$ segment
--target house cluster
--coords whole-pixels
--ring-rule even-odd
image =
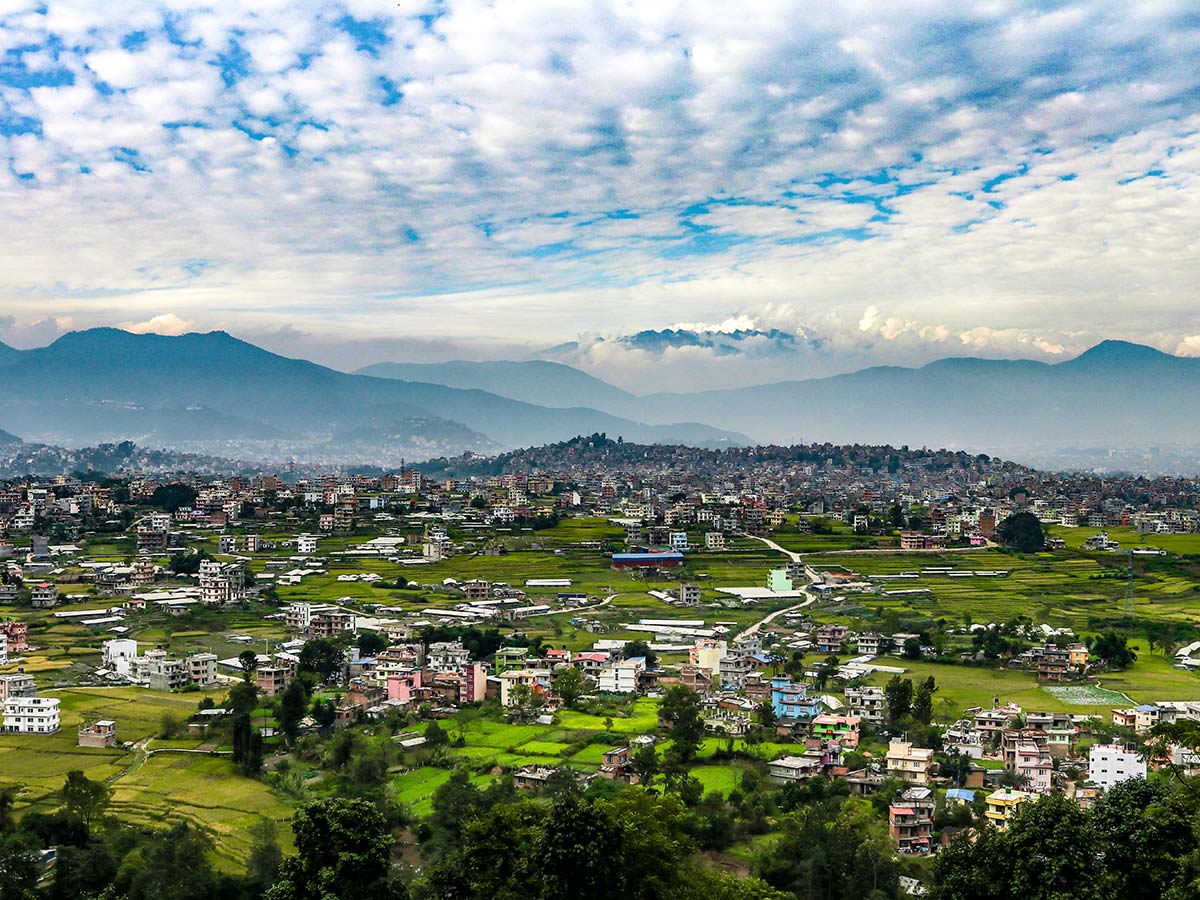
[[[190,653],[182,658],[172,656],[162,649],[150,649],[140,654],[137,641],[129,638],[118,638],[104,641],[101,648],[102,667],[98,674],[109,679],[142,685],[156,691],[173,691],[190,685],[203,686],[214,684],[217,680],[217,655],[205,652]]]
[[[0,675],[0,700],[3,712],[2,731],[7,733],[48,735],[56,732],[60,729],[59,698],[39,696],[33,676],[25,673],[22,668],[17,673]]]

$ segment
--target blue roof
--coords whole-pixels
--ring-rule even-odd
[[[1156,706],[1149,704],[1143,704],[1136,707],[1136,711],[1147,712],[1155,711],[1157,708]]]
[[[975,797],[975,791],[962,788],[951,788],[946,791],[946,799],[956,799],[965,800],[969,802],[973,802]]]

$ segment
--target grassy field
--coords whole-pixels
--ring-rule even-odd
[[[935,707],[941,714],[954,714],[975,706],[990,707],[997,697],[1001,704],[1013,702],[1030,711],[1061,711],[1089,715],[1129,705],[1127,701],[1119,700],[1103,705],[1074,704],[1037,683],[1036,675],[1031,672],[881,658],[882,664],[900,666],[908,670],[906,677],[921,680],[932,674],[938,686]],[[1097,680],[1102,688],[1126,695],[1134,704],[1164,700],[1200,700],[1200,675],[1174,668],[1161,654],[1150,654],[1143,643],[1132,642],[1139,659],[1125,671],[1099,676]],[[866,683],[881,685],[892,677],[884,673],[877,673],[869,677]]]
[[[1110,539],[1118,542],[1123,550],[1138,547],[1150,547],[1165,550],[1170,554],[1193,555],[1200,555],[1200,534],[1172,534],[1140,533],[1134,529],[1120,526],[1107,528],[1049,526],[1046,530],[1049,535],[1062,538],[1070,549],[1081,549],[1086,540],[1102,532],[1107,533]]]
[[[195,711],[197,695],[170,695],[125,686],[98,689],[74,688],[41,692],[61,699],[62,730],[53,735],[0,735],[0,785],[18,785],[17,815],[34,808],[47,813],[60,805],[58,794],[68,771],[79,770],[92,779],[107,781],[114,789],[109,814],[120,822],[154,824],[183,819],[204,828],[215,840],[219,862],[230,869],[244,863],[249,851],[248,826],[262,815],[284,824],[292,813],[262,782],[238,777],[228,759],[193,753],[155,753],[148,756],[119,747],[105,749],[76,747],[76,734],[81,725],[102,718],[116,720],[119,741],[140,742],[157,734],[164,713],[182,720]],[[201,742],[186,735],[173,740],[150,740],[149,749],[175,748],[196,749]]]

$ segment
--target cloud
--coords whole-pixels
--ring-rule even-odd
[[[1095,0],[1055,8],[1028,0],[963,5],[946,0],[873,7],[778,0],[748,16],[727,4],[564,3],[549,9],[510,0],[391,3],[87,4],[50,0],[0,6],[0,236],[7,253],[0,284],[2,307],[21,322],[134,323],[158,330],[180,327],[159,310],[197,327],[268,334],[288,324],[318,336],[332,357],[419,335],[450,347],[545,346],[576,336],[662,330],[672,321],[695,333],[772,330],[824,340],[828,359],[911,361],[950,351],[1059,356],[1092,339],[1117,335],[1182,346],[1200,327],[1192,302],[1200,227],[1200,25],[1185,4],[1141,4],[1134,10]]]
[[[151,333],[163,335],[179,335],[194,330],[195,326],[193,322],[181,318],[173,313],[155,315],[144,322],[124,322],[117,326],[123,330],[138,334],[144,334]]]
[[[1181,340],[1174,350],[1175,355],[1186,357],[1200,357],[1200,335],[1190,335]]]

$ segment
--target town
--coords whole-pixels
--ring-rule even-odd
[[[689,840],[738,883],[807,896],[783,860],[809,853],[773,821],[820,798],[831,828],[859,809],[854,840],[875,848],[885,896],[935,891],[960,837],[1006,832],[1024,808],[1055,796],[1085,814],[1126,783],[1168,785],[1200,774],[1200,631],[1194,626],[1200,532],[1193,482],[1049,475],[986,457],[908,449],[819,446],[712,451],[631,444],[595,435],[492,459],[468,456],[383,474],[214,476],[87,473],[11,481],[0,488],[3,582],[0,586],[0,787],[22,823],[57,810],[65,778],[92,784],[114,822],[175,822],[203,833],[219,865],[243,867],[267,846],[291,847],[290,810],[329,795],[369,797],[400,835],[407,890],[437,896],[437,872],[460,851],[463,795],[477,806],[500,784],[530,797],[611,798],[633,788],[683,804]],[[75,877],[62,826],[45,825],[42,879]]]

